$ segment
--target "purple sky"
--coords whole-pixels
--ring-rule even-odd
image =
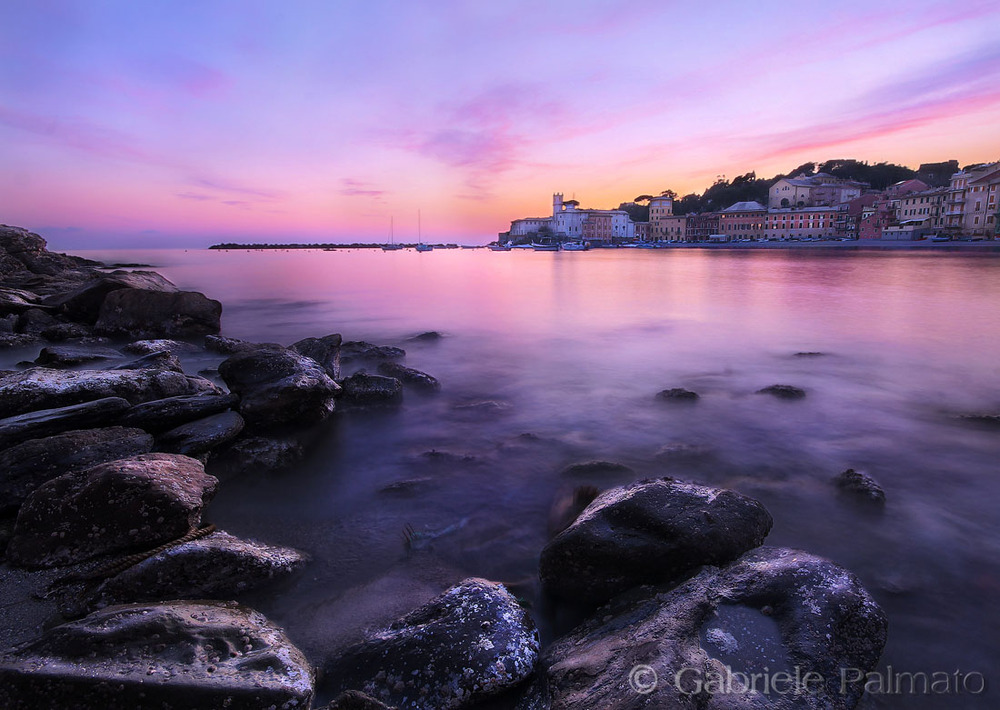
[[[842,157],[909,164],[957,158],[962,163],[1000,158],[1000,5],[991,1],[786,3],[521,1],[498,3],[446,0],[289,2],[61,2],[14,0],[0,5],[0,222],[33,228],[62,249],[123,244],[151,247],[205,245],[222,239],[288,241],[383,241],[393,216],[398,239],[415,237],[418,209],[428,239],[485,243],[517,217],[546,214],[554,190],[576,196],[585,206],[612,207],[641,193],[701,191],[719,175],[784,173],[803,161]]]

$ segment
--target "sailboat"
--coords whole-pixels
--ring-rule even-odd
[[[394,243],[393,220],[391,216],[390,221],[389,242],[381,247],[383,251],[391,251],[403,249],[403,245]]]
[[[428,252],[433,250],[433,246],[422,242],[421,227],[421,219],[420,212],[418,209],[418,242],[416,246],[416,251],[421,252]]]

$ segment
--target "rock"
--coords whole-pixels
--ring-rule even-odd
[[[379,362],[379,361],[399,359],[405,357],[405,351],[400,348],[389,346],[379,346],[363,341],[350,341],[342,343],[341,349],[341,363],[345,364],[357,361]]]
[[[128,401],[119,397],[109,397],[81,404],[45,410],[40,410],[0,420],[0,448],[10,447],[27,440],[50,436],[82,427],[101,427],[115,422],[129,407]]]
[[[175,355],[179,353],[192,353],[200,351],[198,347],[190,343],[182,341],[167,339],[154,339],[152,340],[138,340],[127,345],[122,348],[124,352],[132,354],[143,355],[147,355],[165,351]]]
[[[346,691],[340,694],[329,704],[323,710],[398,710],[398,709],[388,706],[363,693],[356,691]]]
[[[561,475],[574,477],[583,476],[604,476],[608,475],[625,476],[632,476],[636,472],[630,467],[619,463],[600,460],[594,460],[583,462],[575,463],[565,467],[560,473]]]
[[[406,385],[420,391],[431,393],[440,391],[440,382],[432,376],[418,370],[404,366],[392,361],[378,363],[378,372],[385,376],[394,378]]]
[[[981,425],[985,428],[1000,427],[1000,414],[977,413],[971,414],[959,415],[959,419],[972,424]]]
[[[41,342],[41,338],[35,335],[15,333],[17,334],[4,334],[0,335],[0,349],[7,349],[32,346]]]
[[[802,389],[794,386],[781,384],[777,384],[760,389],[756,392],[759,394],[768,394],[781,399],[791,400],[805,398],[806,392]]]
[[[657,398],[674,402],[690,402],[699,400],[699,395],[695,392],[682,388],[664,389],[657,394]]]
[[[241,539],[222,531],[216,531],[202,538],[175,546],[146,559],[103,582],[87,600],[86,605],[89,611],[114,604],[181,599],[230,599],[288,577],[301,569],[309,559],[306,555],[292,548],[273,546],[250,540]]]
[[[588,506],[573,524],[548,543],[541,553],[540,576],[545,590],[561,599],[582,604],[596,604],[637,585],[676,580],[701,565],[725,563],[763,542],[772,525],[771,516],[759,502],[732,491],[696,485],[668,479],[644,481],[605,491]]]
[[[26,441],[0,452],[0,513],[15,511],[32,492],[47,481],[68,473],[85,469],[98,464],[150,452],[153,446],[153,437],[139,429],[119,427],[69,431],[61,434]]]
[[[141,455],[97,465],[83,471],[69,473],[47,482],[33,492],[21,507],[7,553],[8,560],[14,564],[30,567],[48,567],[84,561],[103,555],[149,549],[182,536],[200,523],[203,506],[214,494],[218,480],[205,473],[201,463],[186,456],[162,453]]]
[[[571,525],[579,516],[597,497],[600,493],[599,489],[593,486],[578,486],[570,491],[564,491],[557,496],[550,509],[548,531],[550,537],[557,535]]]
[[[17,315],[11,314],[6,316],[0,317],[0,334],[6,334],[4,335],[14,334],[17,322]]]
[[[60,322],[45,328],[41,332],[41,336],[45,339],[51,342],[62,342],[70,340],[78,340],[91,338],[93,334],[93,330],[90,326],[74,323],[68,323]]]
[[[219,333],[222,304],[200,293],[187,291],[171,292],[130,289],[120,289],[107,295],[102,305],[95,328],[98,333],[113,336],[142,337],[189,337]]]
[[[821,357],[827,354],[823,352],[813,351],[802,351],[794,353],[794,357],[801,357],[808,358],[817,357]]]
[[[99,263],[85,259],[49,252],[46,247],[46,242],[42,237],[23,228],[4,225],[0,225],[0,276],[10,276],[23,272],[42,275],[53,275],[64,271],[91,268]]]
[[[850,495],[860,502],[865,502],[882,508],[885,504],[885,493],[881,486],[868,474],[849,469],[834,477],[834,483],[840,491]]]
[[[117,606],[100,611],[85,618],[50,629],[40,639],[18,646],[0,656],[0,705],[8,710],[51,710],[169,708],[188,710],[310,708],[315,677],[307,660],[282,631],[257,612],[231,602],[199,602],[181,601],[162,604]]]
[[[90,370],[66,371],[43,368],[33,368],[29,370],[0,378],[0,417],[7,417],[42,409],[51,409],[108,397],[121,397],[133,404],[173,396],[208,392],[218,393],[218,388],[207,380],[170,371],[146,370]]]
[[[203,418],[177,427],[159,436],[157,440],[157,449],[167,452],[195,456],[208,452],[235,439],[244,429],[244,420],[237,412],[228,411]]]
[[[436,342],[440,340],[444,337],[440,332],[434,331],[427,331],[411,337],[408,340],[415,342],[429,343],[430,342]]]
[[[342,342],[341,334],[332,334],[319,338],[306,338],[291,345],[289,349],[310,358],[319,363],[330,377],[335,380],[340,380],[340,350]]]
[[[394,378],[368,374],[360,371],[342,381],[343,395],[344,400],[356,405],[385,404],[397,404],[402,402],[403,395],[401,382]]]
[[[864,687],[855,680],[874,668],[885,644],[887,623],[884,613],[852,574],[824,559],[786,549],[760,548],[723,569],[708,568],[679,586],[637,589],[614,600],[599,613],[548,648],[541,661],[540,680],[532,690],[537,707],[571,707],[577,710],[660,708],[716,708],[720,710],[797,709],[847,710],[856,706]],[[752,692],[750,674],[766,674],[775,682],[766,690],[760,675]],[[842,689],[842,669],[852,669]]]
[[[105,274],[94,274],[92,278],[70,291],[45,298],[44,303],[74,321],[93,325],[97,322],[102,307],[107,296],[114,291],[126,289],[135,289],[147,291],[177,292],[177,288],[169,281],[157,273],[145,271],[125,271],[120,270]]]
[[[29,309],[37,307],[39,299],[38,295],[28,291],[0,286],[0,314],[12,314],[21,313]]]
[[[183,368],[179,360],[176,355],[169,351],[160,351],[147,354],[129,362],[110,368],[114,370],[157,370],[177,372],[183,374]]]
[[[273,472],[288,468],[302,459],[305,453],[297,441],[256,436],[238,440],[223,451],[219,451],[218,458],[221,466],[239,471],[250,470]]]
[[[274,349],[281,350],[285,349],[280,345],[275,343],[254,343],[247,341],[215,335],[206,335],[204,339],[204,345],[206,350],[217,353],[229,355],[263,349]]]
[[[285,349],[260,349],[235,354],[219,365],[219,373],[230,389],[240,397],[239,411],[251,427],[267,428],[283,425],[310,426],[327,418],[335,408],[334,398],[341,389],[314,360]]]
[[[113,349],[97,347],[93,348],[63,345],[65,346],[50,346],[43,348],[34,362],[38,366],[57,368],[69,367],[86,363],[122,359],[121,353]]]
[[[45,310],[36,307],[27,310],[21,313],[18,318],[16,329],[18,332],[33,335],[40,335],[44,331],[60,324],[60,321],[55,318]]]
[[[532,673],[537,660],[539,645],[537,634],[529,617],[504,587],[485,580],[471,578],[393,623],[389,628],[369,634],[366,640],[350,648],[331,663],[325,676],[341,690],[359,690],[383,702],[414,710],[451,710],[471,707],[518,685]]]
[[[183,424],[226,411],[237,405],[239,401],[238,396],[230,394],[204,393],[202,394],[177,396],[149,401],[131,407],[121,418],[122,424],[138,427],[153,433],[166,431]]]

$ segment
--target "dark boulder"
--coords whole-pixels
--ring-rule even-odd
[[[240,397],[239,411],[250,427],[265,428],[285,425],[308,426],[326,419],[335,408],[334,399],[341,389],[315,361],[286,349],[261,349],[238,353],[219,364],[219,373],[230,389]]]
[[[240,439],[213,456],[213,465],[217,463],[229,471],[239,471],[254,470],[268,472],[275,472],[288,468],[302,459],[304,455],[303,447],[295,440],[254,436]]]
[[[206,335],[204,339],[204,346],[206,350],[220,354],[231,355],[238,353],[253,351],[263,349],[275,349],[280,350],[284,349],[281,345],[274,343],[256,343],[238,339],[215,335]]]
[[[0,314],[6,315],[20,313],[32,308],[36,308],[40,299],[38,295],[32,292],[21,289],[17,289],[0,286]]]
[[[170,292],[133,289],[120,289],[107,295],[101,307],[95,329],[98,333],[111,336],[142,337],[152,338],[163,337],[189,337],[219,333],[222,307],[220,302],[208,298],[201,293],[188,291]]]
[[[530,676],[537,661],[539,645],[537,634],[529,617],[504,587],[481,579],[467,579],[430,602],[401,618],[386,629],[370,633],[364,641],[348,649],[328,666],[326,676],[337,690],[359,690],[383,702],[414,710],[451,710],[470,707],[513,688]]]
[[[578,486],[571,490],[565,490],[557,494],[550,509],[548,527],[549,536],[554,537],[570,526],[579,516],[596,498],[600,494],[600,490],[593,485]]]
[[[215,492],[217,480],[205,473],[201,463],[189,457],[170,454],[146,454],[101,464],[51,480],[34,491],[22,505],[7,551],[8,560],[20,566],[47,567],[84,561],[103,555],[149,549],[182,536],[200,523],[202,509]]]
[[[86,347],[67,345],[60,346],[49,346],[42,349],[39,355],[34,361],[37,366],[56,368],[70,367],[86,363],[122,359],[122,354],[114,349],[102,347]]]
[[[35,411],[25,414],[0,419],[0,449],[12,446],[28,440],[50,436],[82,427],[100,427],[115,423],[129,407],[128,401],[119,397],[108,397],[76,405]]]
[[[119,370],[159,370],[183,373],[183,368],[179,360],[176,355],[169,351],[159,351],[144,355],[131,361],[116,366],[108,369]]]
[[[119,427],[103,428],[71,431],[42,438],[29,440],[0,452],[0,513],[15,511],[32,492],[47,481],[65,474],[86,469],[98,464],[150,452],[153,446],[153,437],[139,429]]]
[[[540,557],[540,576],[545,590],[562,599],[581,604],[597,604],[636,585],[676,580],[701,565],[725,563],[763,542],[772,525],[771,516],[759,502],[732,491],[696,485],[668,479],[643,481],[606,491],[596,498],[571,525],[546,545]]]
[[[140,562],[101,583],[85,603],[89,611],[114,604],[181,599],[234,599],[240,595],[286,578],[301,569],[309,558],[295,549],[275,546],[238,538],[222,531],[216,531],[204,537],[172,547]]]
[[[93,338],[93,328],[90,326],[76,323],[58,322],[43,329],[40,334],[45,340],[52,342],[63,342],[71,340],[80,341]]]
[[[756,392],[759,394],[768,394],[780,399],[790,400],[803,399],[806,395],[805,390],[794,386],[782,384],[776,384],[761,389]]]
[[[296,342],[288,348],[319,363],[330,377],[335,380],[340,380],[340,354],[342,339],[341,334],[333,334],[318,338],[307,338]]]
[[[363,693],[356,691],[345,691],[339,695],[324,708],[319,710],[398,710],[398,709],[388,706]]]
[[[378,363],[378,372],[382,375],[397,379],[404,385],[423,392],[432,393],[440,390],[440,382],[434,377],[421,371],[390,361]]]
[[[0,334],[0,349],[9,349],[35,346],[43,341],[39,336],[29,334],[13,333],[7,334]]]
[[[14,648],[0,656],[0,706],[8,710],[52,710],[166,708],[190,710],[215,710],[234,707],[241,710],[308,709],[312,701],[314,674],[306,658],[280,630],[259,613],[234,603],[180,601],[162,604],[118,606],[99,611],[83,619],[52,628],[39,639]]]
[[[190,422],[165,432],[157,438],[157,449],[166,452],[195,456],[206,453],[235,439],[244,429],[244,420],[237,412],[227,411]]]
[[[200,350],[196,345],[187,342],[169,339],[155,339],[151,340],[138,340],[128,344],[122,348],[124,352],[137,355],[147,355],[165,351],[173,354],[198,352]]]
[[[89,370],[67,371],[42,368],[34,368],[0,378],[0,417],[7,417],[43,409],[50,409],[108,397],[121,397],[133,404],[166,397],[220,391],[209,380],[171,371],[149,370]]]
[[[424,343],[431,343],[436,342],[444,338],[444,335],[437,331],[427,331],[408,338],[409,341]]]
[[[31,308],[21,313],[18,317],[16,328],[17,332],[34,335],[40,335],[48,329],[59,325],[60,321],[51,315],[47,310],[43,310],[39,308]]]
[[[44,300],[45,304],[74,321],[92,325],[96,323],[105,299],[112,292],[125,289],[136,289],[149,291],[176,292],[177,288],[165,278],[155,272],[141,271],[124,271],[120,270],[109,273],[95,273],[93,277],[74,289],[48,297]]]
[[[841,492],[850,496],[856,500],[879,507],[884,507],[886,498],[884,490],[871,476],[866,473],[848,469],[834,478],[834,483]]]
[[[864,687],[857,680],[876,665],[886,640],[887,618],[853,574],[824,559],[788,549],[763,548],[750,552],[724,569],[708,568],[676,587],[638,588],[615,599],[599,613],[545,650],[538,679],[523,707],[636,710],[643,708],[716,708],[720,710],[755,710],[765,707],[781,710],[847,710],[856,706]],[[765,674],[775,682],[765,688],[761,674]],[[750,685],[751,674],[759,674],[754,687]]]
[[[682,388],[673,388],[660,391],[657,395],[657,398],[668,401],[675,402],[691,402],[699,400],[699,395],[695,392]]]
[[[0,225],[0,276],[14,276],[20,273],[40,275],[53,275],[70,270],[88,270],[100,264],[86,259],[49,252],[46,247],[46,242],[42,237],[23,228],[5,225]]]
[[[154,433],[166,431],[186,423],[229,410],[239,403],[237,395],[229,394],[205,393],[171,397],[149,401],[131,407],[122,417],[121,422],[128,426],[135,426]]]
[[[341,363],[345,364],[358,361],[367,362],[377,362],[405,358],[405,351],[400,348],[389,346],[379,346],[363,341],[348,341],[341,344]]]
[[[385,404],[397,404],[402,402],[403,394],[401,382],[396,378],[368,374],[360,371],[342,381],[343,399],[347,402],[358,405]]]

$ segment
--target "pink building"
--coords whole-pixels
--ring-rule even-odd
[[[739,202],[723,210],[719,217],[719,233],[727,235],[730,240],[745,239],[757,240],[766,238],[766,226],[767,208],[756,202]]]
[[[609,213],[604,213],[597,211],[592,211],[582,224],[582,236],[584,240],[611,243],[613,238],[613,216]]]

